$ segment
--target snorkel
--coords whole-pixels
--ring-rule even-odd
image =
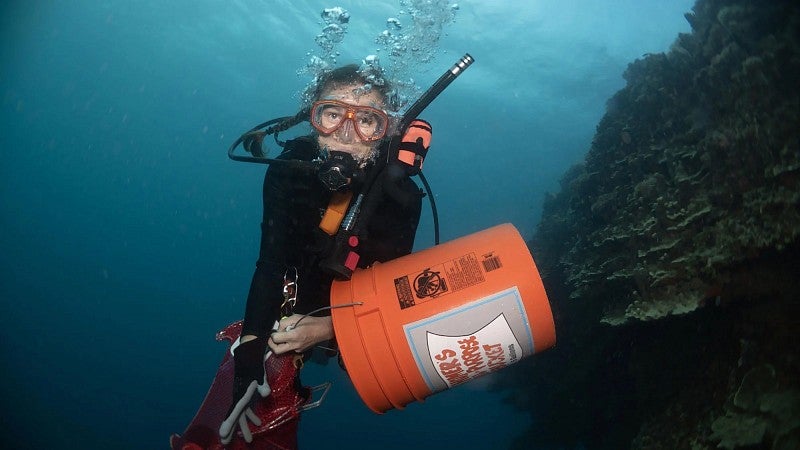
[[[405,130],[414,119],[440,94],[465,70],[475,61],[468,53],[463,56],[430,87],[404,114],[397,129],[400,131]]]
[[[430,87],[404,114],[397,127],[398,132],[392,138],[388,146],[387,159],[387,179],[384,187],[388,193],[401,203],[406,203],[397,187],[397,182],[405,175],[412,176],[418,174],[426,189],[433,212],[435,235],[435,244],[439,244],[438,216],[436,209],[435,202],[428,183],[421,171],[421,164],[427,154],[401,155],[401,149],[405,135],[412,125],[419,126],[430,125],[425,122],[418,125],[413,123],[417,120],[418,115],[462,73],[475,61],[468,53],[463,56]],[[428,129],[428,134],[432,130]]]

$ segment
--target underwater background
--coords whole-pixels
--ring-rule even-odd
[[[409,31],[411,11],[432,4],[446,13],[431,18],[419,33],[435,39],[424,42],[433,58],[404,69],[423,91],[466,51],[477,61],[420,115],[434,125],[433,146],[424,165],[439,207],[443,242],[504,222],[513,223],[530,242],[543,273],[559,325],[569,321],[570,310],[554,304],[596,284],[604,256],[591,254],[592,267],[581,273],[574,238],[595,229],[578,212],[583,194],[610,199],[596,190],[557,194],[559,190],[601,182],[581,178],[580,162],[602,171],[620,159],[600,153],[607,147],[625,154],[641,137],[634,124],[608,123],[607,112],[639,117],[656,103],[634,105],[647,91],[617,95],[627,84],[647,79],[655,92],[680,88],[652,74],[653,56],[672,51],[679,34],[702,28],[710,40],[721,31],[691,23],[693,1],[470,1],[457,3],[413,1],[155,1],[4,1],[0,16],[0,146],[4,160],[0,167],[0,335],[2,362],[0,447],[12,449],[70,448],[167,449],[169,434],[183,431],[205,395],[225,348],[213,338],[218,330],[241,317],[258,249],[263,166],[230,161],[224,153],[238,134],[265,120],[295,113],[310,75],[302,70],[321,49],[315,42],[324,26],[320,12],[337,5],[351,14],[343,41],[336,46],[338,63],[360,62],[370,53],[389,60],[376,38],[396,17]],[[628,364],[617,359],[579,359],[583,373],[567,372],[572,357],[594,345],[576,326],[653,319],[628,305],[642,305],[628,296],[609,311],[597,306],[597,320],[573,321],[560,352],[558,346],[534,379],[535,363],[521,364],[380,416],[367,410],[338,366],[308,364],[303,371],[303,383],[335,382],[324,406],[304,414],[300,423],[300,448],[616,448],[636,435],[635,425],[614,429],[614,412],[586,409],[600,389],[575,389],[593,373],[590,364]],[[622,207],[595,201],[584,208],[608,223]],[[430,212],[425,208],[415,248],[433,245]],[[796,132],[788,141],[785,173],[796,174]],[[783,178],[789,205],[796,204],[797,180]],[[626,327],[624,343],[658,334]],[[701,110],[693,123],[704,133],[714,114]],[[648,172],[645,163],[620,167],[607,174]],[[659,180],[637,186],[653,195],[640,201],[655,203]],[[622,399],[606,396],[603,403],[633,412]],[[537,442],[537,425],[547,424],[551,432]],[[701,2],[714,12],[727,2]],[[781,218],[784,228],[797,228],[793,218]],[[763,436],[783,432],[763,424]],[[675,66],[659,66],[662,73],[679,73]],[[688,117],[697,109],[688,107],[674,111]],[[543,207],[562,222],[543,219]],[[673,307],[656,318],[686,312]],[[796,365],[776,375],[791,378]],[[724,299],[722,286],[710,298]],[[618,127],[603,136],[603,125]],[[716,442],[741,442],[717,436]],[[442,27],[441,37],[427,32]],[[639,448],[655,448],[641,439]],[[789,402],[790,419],[797,404]]]

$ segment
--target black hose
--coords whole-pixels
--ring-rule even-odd
[[[440,241],[440,230],[439,225],[438,214],[437,209],[432,191],[429,184],[427,180],[421,171],[418,174],[424,186],[428,195],[430,204],[431,206],[435,237],[435,245],[439,245]]]
[[[303,109],[294,116],[287,116],[274,119],[264,122],[252,128],[235,140],[229,148],[228,155],[231,160],[264,164],[273,164],[282,165],[290,168],[314,172],[318,170],[321,164],[320,162],[267,158],[261,155],[246,156],[234,154],[236,147],[243,143],[246,138],[258,135],[257,139],[262,139],[267,135],[274,135],[277,143],[281,144],[277,139],[277,134],[290,128],[298,124],[307,119],[308,115],[308,109]]]

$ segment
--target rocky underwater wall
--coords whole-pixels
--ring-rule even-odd
[[[648,54],[630,64],[624,75],[627,85],[610,99],[584,163],[569,170],[562,178],[561,191],[546,198],[542,219],[529,245],[543,276],[556,317],[558,341],[557,348],[501,373],[499,386],[510,390],[509,402],[532,413],[532,426],[519,441],[519,448],[656,449],[767,448],[800,449],[800,262],[800,6],[796,1],[699,0],[687,17],[693,32],[679,35],[668,53]]]

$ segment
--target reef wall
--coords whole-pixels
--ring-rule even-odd
[[[699,0],[687,17],[693,32],[679,35],[668,53],[648,54],[630,64],[624,75],[627,85],[610,99],[584,163],[569,170],[562,178],[561,191],[546,198],[542,219],[529,246],[544,277],[556,318],[559,343],[555,349],[502,373],[500,386],[511,390],[509,401],[533,414],[533,427],[519,440],[520,448],[694,448],[800,448],[800,351],[795,343],[800,336],[800,140],[800,7],[793,1]]]

